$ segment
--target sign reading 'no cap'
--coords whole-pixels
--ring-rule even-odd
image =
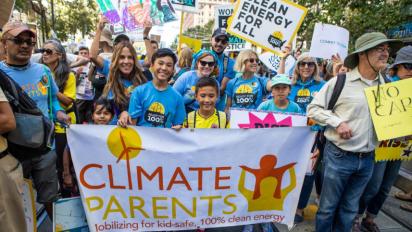
[[[229,20],[228,32],[237,36],[255,45],[273,52],[278,55],[282,55],[280,51],[287,44],[291,43],[304,19],[307,12],[307,8],[286,0],[238,0],[233,15]]]

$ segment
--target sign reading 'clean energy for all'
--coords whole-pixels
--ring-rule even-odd
[[[280,51],[287,44],[291,44],[307,12],[307,8],[287,0],[239,0],[236,4],[233,15],[229,20],[228,32],[244,39],[249,42],[272,52],[280,56],[282,55]]]

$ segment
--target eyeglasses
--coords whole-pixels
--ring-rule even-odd
[[[43,49],[39,49],[40,53],[43,53],[41,54],[46,53],[47,55],[51,55],[55,52],[54,51],[50,49],[46,49],[42,48]]]
[[[221,42],[223,44],[227,44],[228,42],[229,41],[225,38],[215,38],[215,42],[217,43]]]
[[[216,64],[215,63],[214,61],[209,62],[200,60],[199,62],[201,66],[206,67],[207,66],[212,67]]]
[[[12,41],[17,45],[21,45],[25,43],[29,46],[35,46],[36,44],[37,43],[30,38],[31,39],[24,39],[13,37],[14,38],[9,38],[6,40]]]
[[[254,63],[255,63],[259,64],[260,62],[261,61],[257,58],[248,58],[250,59],[246,59],[245,62]]]
[[[299,65],[299,67],[305,67],[306,65],[310,68],[314,68],[316,64],[313,62],[300,62]]]
[[[412,63],[404,63],[400,65],[404,66],[403,67],[409,71],[411,71],[412,69]]]
[[[379,53],[387,52],[390,53],[392,52],[392,49],[389,47],[377,47],[373,49]]]

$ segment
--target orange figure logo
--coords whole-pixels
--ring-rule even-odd
[[[241,193],[248,201],[248,211],[277,210],[283,210],[283,203],[286,197],[296,186],[296,178],[294,166],[297,163],[291,163],[278,168],[275,168],[277,161],[276,155],[264,155],[260,161],[260,169],[253,169],[245,166],[241,166],[242,170],[239,182],[238,188]],[[254,175],[256,180],[254,190],[250,190],[245,187],[246,170]],[[289,171],[290,177],[290,184],[286,187],[282,189],[282,178],[286,171]]]

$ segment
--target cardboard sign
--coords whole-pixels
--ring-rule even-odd
[[[410,140],[401,138],[399,139],[393,139],[389,140],[381,141],[375,151],[375,161],[383,161],[404,160],[412,160],[412,140]]]
[[[214,29],[221,28],[227,28],[229,18],[232,16],[234,7],[233,5],[217,5],[219,6],[215,6],[215,24]],[[238,51],[246,49],[246,41],[238,37],[231,35],[229,37],[229,43],[226,49],[224,50],[229,51]]]
[[[88,226],[85,212],[83,207],[82,202],[80,197],[75,197],[71,198],[67,198],[61,199],[53,203],[53,224],[54,232],[58,232],[62,231],[69,232],[86,232],[90,231]],[[91,231],[97,231],[96,229]]]
[[[13,0],[3,0],[1,1],[0,16],[0,28],[2,28],[9,20],[12,13],[12,11],[14,7],[15,1]]]
[[[37,230],[37,221],[34,194],[32,185],[32,181],[28,179],[24,179],[22,198],[23,200],[23,205],[26,223],[28,232],[36,232]],[[5,187],[7,186],[2,186]]]
[[[180,42],[188,47],[190,47],[195,53],[202,49],[202,41],[197,39],[195,39],[185,36],[181,36],[180,38]]]
[[[255,45],[270,51],[280,56],[282,55],[280,52],[285,45],[292,43],[303,20],[307,12],[306,8],[290,1],[286,0],[240,0],[237,1],[233,15],[229,21],[228,31],[233,34]]]
[[[375,130],[379,141],[380,141],[412,135],[412,78],[381,85],[379,91],[377,86],[370,87],[365,89],[365,93],[367,98],[369,108],[372,118]]]
[[[274,54],[270,52],[266,52],[259,55],[259,60],[267,67],[273,71],[278,72],[278,71],[280,67],[281,57]],[[296,61],[293,57],[294,56],[289,56],[286,58],[285,65],[285,73],[287,74],[291,72],[291,69],[293,69]]]
[[[197,13],[199,10],[199,5],[198,0],[171,0],[171,2],[176,10],[186,12],[193,13]]]
[[[311,57],[316,57],[326,59],[331,59],[332,55],[339,54],[343,61],[348,54],[349,35],[349,31],[344,28],[333,25],[328,24],[316,23],[315,26],[311,44],[310,52],[309,53]]]
[[[227,130],[183,129],[177,132],[172,129],[137,127],[122,128],[114,126],[72,125],[68,132],[68,140],[86,214],[89,228],[94,231],[162,231],[185,230],[271,222],[277,222],[292,226],[309,156],[315,134],[307,127],[248,130],[231,129]]]
[[[138,30],[144,28],[144,21],[150,21],[154,25],[162,25],[165,23],[177,20],[174,9],[171,3],[167,0],[152,1],[148,0],[143,1],[139,0],[118,1],[112,0],[96,0],[101,11],[114,27],[115,34]]]

